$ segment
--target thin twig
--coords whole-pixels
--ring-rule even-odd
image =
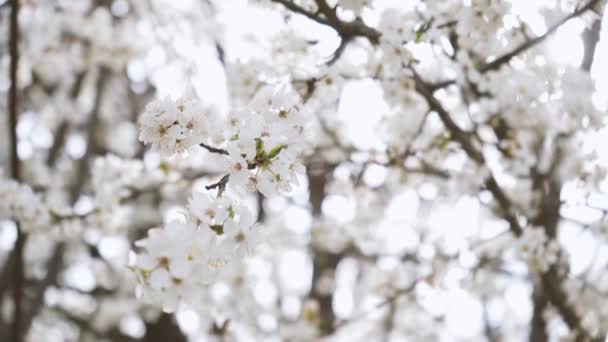
[[[228,151],[224,149],[220,148],[213,147],[204,143],[200,143],[199,145],[204,148],[208,150],[209,152],[214,153],[225,155],[229,155]]]
[[[85,153],[79,161],[77,165],[76,179],[71,187],[70,195],[72,203],[75,202],[83,189],[89,173],[89,160],[95,149],[95,137],[98,129],[101,105],[110,71],[110,70],[101,66],[96,84],[95,94],[93,107],[91,111],[89,120],[87,123],[87,141]]]
[[[331,23],[326,19],[321,17],[315,13],[308,10],[298,5],[291,1],[287,0],[272,0],[272,1],[280,4],[291,11],[305,16],[310,19],[322,25],[331,26]]]
[[[221,197],[221,196],[225,190],[227,184],[229,180],[230,175],[226,174],[217,182],[213,184],[209,185],[205,187],[207,190],[218,189],[217,197]]]
[[[347,325],[356,321],[364,318],[376,311],[388,305],[393,303],[397,300],[403,296],[411,293],[424,278],[420,278],[415,280],[408,286],[404,288],[396,290],[396,291],[377,304],[371,309],[363,312],[349,319],[338,322],[334,327],[336,330]]]
[[[507,63],[514,57],[527,50],[542,42],[559,29],[563,25],[572,19],[591,9],[602,0],[590,0],[583,6],[575,10],[575,11],[564,17],[551,26],[545,33],[535,38],[529,40],[519,46],[511,51],[497,58],[481,67],[480,72],[484,73],[488,71],[495,70]]]
[[[548,28],[543,34],[534,38],[527,40],[523,43],[512,50],[496,58],[480,67],[479,70],[482,73],[499,69],[502,66],[509,62],[515,57],[544,41],[554,33],[562,26],[570,20],[579,16],[591,9],[602,0],[591,0],[587,3],[561,19]],[[447,87],[451,85],[456,84],[456,80],[452,79],[438,82],[429,86],[432,91],[434,91]]]
[[[357,18],[351,21],[344,21],[339,18],[336,12],[336,8],[329,5],[326,0],[314,0],[317,7],[317,11],[313,12],[304,8],[290,0],[271,0],[280,4],[292,12],[300,14],[318,23],[334,29],[341,39],[341,43],[333,54],[332,58],[329,60],[328,64],[332,64],[339,59],[347,44],[352,41],[354,37],[365,37],[372,44],[378,44],[382,34],[376,29],[365,24],[361,18]]]

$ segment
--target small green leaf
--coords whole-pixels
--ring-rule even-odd
[[[170,168],[169,164],[165,161],[161,161],[161,163],[159,165],[160,170],[166,175],[168,175],[170,170]]]
[[[150,276],[151,275],[151,271],[143,269],[141,269],[139,270],[141,275],[144,280],[147,280]]]
[[[256,142],[256,158],[259,159],[264,159],[266,158],[266,154],[264,150],[264,142],[260,139],[259,138],[255,140]]]
[[[444,134],[439,134],[441,135],[436,136],[434,140],[434,145],[441,150],[443,150],[448,147],[450,141],[450,137],[448,135]]]
[[[213,230],[216,234],[221,235],[223,234],[224,230],[223,225],[220,224],[210,225],[211,230]]]
[[[285,149],[285,145],[279,145],[270,150],[270,151],[268,154],[268,158],[271,159],[275,158],[282,150],[284,147]]]
[[[417,30],[415,34],[415,42],[417,43],[421,41],[421,39],[425,32],[422,27],[421,29]]]
[[[307,321],[310,322],[314,322],[318,320],[318,314],[314,309],[310,307],[306,307],[302,312],[302,318]]]

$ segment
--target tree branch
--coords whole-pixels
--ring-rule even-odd
[[[104,95],[106,82],[111,71],[101,66],[96,84],[94,103],[91,111],[90,118],[87,124],[87,140],[85,153],[79,161],[78,161],[76,173],[76,179],[71,188],[70,195],[72,203],[73,203],[77,200],[80,193],[83,189],[83,187],[89,173],[89,160],[95,149],[95,135],[98,128],[99,113],[102,101]]]
[[[549,271],[540,274],[542,284],[550,301],[558,310],[569,328],[577,333],[576,341],[587,341],[591,340],[589,333],[583,328],[581,318],[574,308],[568,301],[567,295],[561,286],[561,280],[555,267],[552,267]],[[485,159],[481,153],[472,142],[473,137],[471,133],[464,131],[457,126],[443,107],[428,88],[424,81],[417,75],[413,68],[417,91],[426,99],[431,109],[437,112],[440,118],[450,133],[452,138],[459,143],[470,158],[480,165],[485,165]],[[511,201],[503,190],[499,185],[491,173],[484,184],[491,193],[503,211],[504,218],[508,221],[510,228],[514,235],[518,237],[522,235],[523,229],[519,223]],[[551,234],[552,230],[548,228],[548,234]]]
[[[587,11],[593,9],[595,5],[605,0],[591,0],[568,15],[564,17],[552,25],[542,34],[532,39],[528,40],[512,50],[504,54],[485,64],[479,68],[479,72],[484,73],[491,71],[497,70],[504,65],[511,61],[515,57],[544,41],[566,23],[572,19],[581,15]],[[455,79],[438,82],[428,86],[433,92],[457,83]]]
[[[341,37],[341,42],[328,63],[331,64],[337,60],[345,49],[347,44],[355,37],[364,37],[368,39],[371,44],[378,44],[381,36],[380,32],[374,28],[367,25],[359,18],[351,21],[343,21],[337,16],[336,9],[331,7],[326,0],[315,0],[318,9],[316,12],[312,12],[296,4],[292,1],[286,0],[270,0],[282,5],[290,11],[303,15],[312,20],[320,24],[330,27],[335,30],[337,34]]]
[[[11,175],[16,181],[20,181],[20,164],[17,151],[18,140],[16,131],[18,122],[18,84],[19,42],[19,29],[18,25],[19,7],[19,0],[11,0],[9,49],[10,59],[9,75],[10,81],[10,87],[8,97],[8,102],[11,155]],[[24,267],[23,262],[23,252],[26,236],[19,226],[19,222],[16,222],[17,230],[17,237],[14,248],[15,257],[13,299],[14,308],[12,332],[12,341],[18,342],[22,341],[21,327],[22,311]]]
[[[555,23],[543,34],[535,38],[529,40],[519,46],[511,51],[497,58],[481,67],[480,72],[484,73],[488,71],[495,70],[499,68],[503,65],[509,62],[512,58],[542,42],[559,29],[563,25],[572,19],[582,14],[591,9],[602,0],[590,0],[584,5]]]
[[[54,135],[53,143],[50,148],[47,157],[47,165],[51,168],[53,167],[60,154],[61,148],[64,144],[69,128],[68,123],[63,117]],[[83,85],[86,74],[84,71],[77,74],[73,84],[70,90],[69,95],[72,100],[76,100],[79,95]]]
[[[529,336],[529,342],[543,342],[548,341],[548,337],[546,329],[546,321],[544,317],[544,312],[548,304],[545,294],[543,292],[543,287],[535,284],[532,296],[533,308],[532,318],[530,324],[531,326]]]
[[[306,9],[300,6],[289,0],[270,0],[280,4],[291,11],[305,16],[310,19],[320,24],[332,27],[332,24],[326,19],[321,17],[317,14]]]
[[[53,254],[46,265],[47,273],[44,279],[36,285],[33,292],[34,296],[31,301],[31,305],[29,305],[29,309],[23,320],[23,331],[27,332],[35,316],[44,305],[44,297],[47,287],[57,284],[58,277],[63,265],[63,257],[65,249],[65,245],[63,243],[59,243],[55,248]]]
[[[208,150],[209,152],[214,153],[225,155],[229,155],[228,151],[224,149],[213,147],[204,143],[200,143],[199,145],[204,148]]]
[[[602,23],[602,17],[601,15],[594,20],[590,28],[586,29],[583,33],[584,54],[583,59],[581,63],[581,69],[588,72],[590,71],[594,61],[596,49],[597,45],[599,41]]]
[[[217,197],[221,197],[221,196],[225,190],[227,184],[229,180],[230,176],[229,174],[226,174],[217,182],[213,184],[204,187],[208,190],[216,189],[218,189]]]

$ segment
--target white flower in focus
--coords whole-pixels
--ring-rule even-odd
[[[140,118],[139,123],[141,129],[139,140],[146,144],[151,144],[153,150],[157,151],[163,155],[169,156],[178,153],[184,152],[189,148],[202,142],[210,137],[208,115],[215,119],[215,113],[212,108],[204,108],[198,100],[181,98],[176,101],[166,98],[162,100],[156,100],[148,104],[144,112]]]
[[[246,159],[240,154],[238,150],[234,149],[229,149],[229,157],[222,160],[223,168],[227,170],[230,176],[230,185],[238,187],[244,187],[248,181],[249,177],[251,176],[251,172],[249,170],[249,165]]]
[[[238,222],[234,220],[229,221],[225,226],[224,233],[224,238],[223,242],[224,248],[238,256],[243,257],[252,254],[254,248],[260,240],[259,231],[254,224],[254,217],[248,209],[242,206],[238,206],[239,217]]]
[[[271,86],[262,88],[251,102],[248,110],[240,110],[229,119],[230,126],[234,128],[235,132],[230,132],[227,147],[229,154],[228,159],[224,163],[224,168],[231,178],[229,184],[232,188],[238,191],[259,191],[266,196],[270,196],[278,192],[289,192],[294,184],[298,184],[297,175],[303,173],[304,168],[300,161],[304,146],[304,138],[306,115],[299,108],[299,96],[284,84],[275,87]]]
[[[190,217],[195,221],[196,226],[205,225],[212,229],[217,225],[222,225],[226,218],[228,218],[228,212],[224,202],[213,198],[208,194],[198,192],[194,192],[189,200],[188,208]]]
[[[146,239],[137,242],[137,246],[141,247],[145,250],[137,256],[134,271],[138,276],[142,292],[144,297],[160,304],[166,311],[174,311],[182,300],[190,300],[197,297],[201,291],[214,280],[214,273],[212,269],[212,262],[216,257],[216,245],[217,239],[213,231],[206,229],[198,229],[194,224],[172,221],[163,228],[150,230]]]
[[[139,281],[141,296],[148,301],[159,304],[167,311],[175,311],[185,301],[190,303],[198,301],[206,295],[208,289],[224,271],[226,267],[231,267],[240,261],[243,256],[251,254],[255,245],[259,239],[257,232],[253,230],[253,216],[247,207],[239,204],[227,195],[220,198],[214,198],[202,193],[194,193],[189,202],[186,222],[172,221],[162,228],[151,229],[148,233],[148,237],[135,243],[143,251],[137,255],[133,269]]]

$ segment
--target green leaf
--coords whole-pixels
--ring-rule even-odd
[[[216,234],[221,235],[223,234],[224,230],[223,225],[220,224],[210,225],[211,230],[213,230]]]
[[[421,27],[420,29],[415,32],[415,42],[417,43],[421,41],[421,39],[425,32],[424,27]]]
[[[448,146],[450,142],[450,137],[446,134],[441,134],[437,136],[436,136],[434,140],[434,145],[441,150],[443,150],[448,147]]]
[[[151,274],[151,271],[143,269],[139,269],[141,275],[144,280],[148,280]]]
[[[169,164],[165,161],[161,161],[161,163],[159,165],[160,170],[166,175],[168,175],[170,170],[170,168]]]
[[[268,154],[268,158],[271,159],[275,158],[282,150],[284,147],[285,149],[285,145],[279,145],[270,150],[270,151]]]
[[[255,140],[256,142],[256,158],[258,159],[262,159],[262,160],[266,158],[266,154],[264,150],[264,142],[260,139],[259,138]]]

